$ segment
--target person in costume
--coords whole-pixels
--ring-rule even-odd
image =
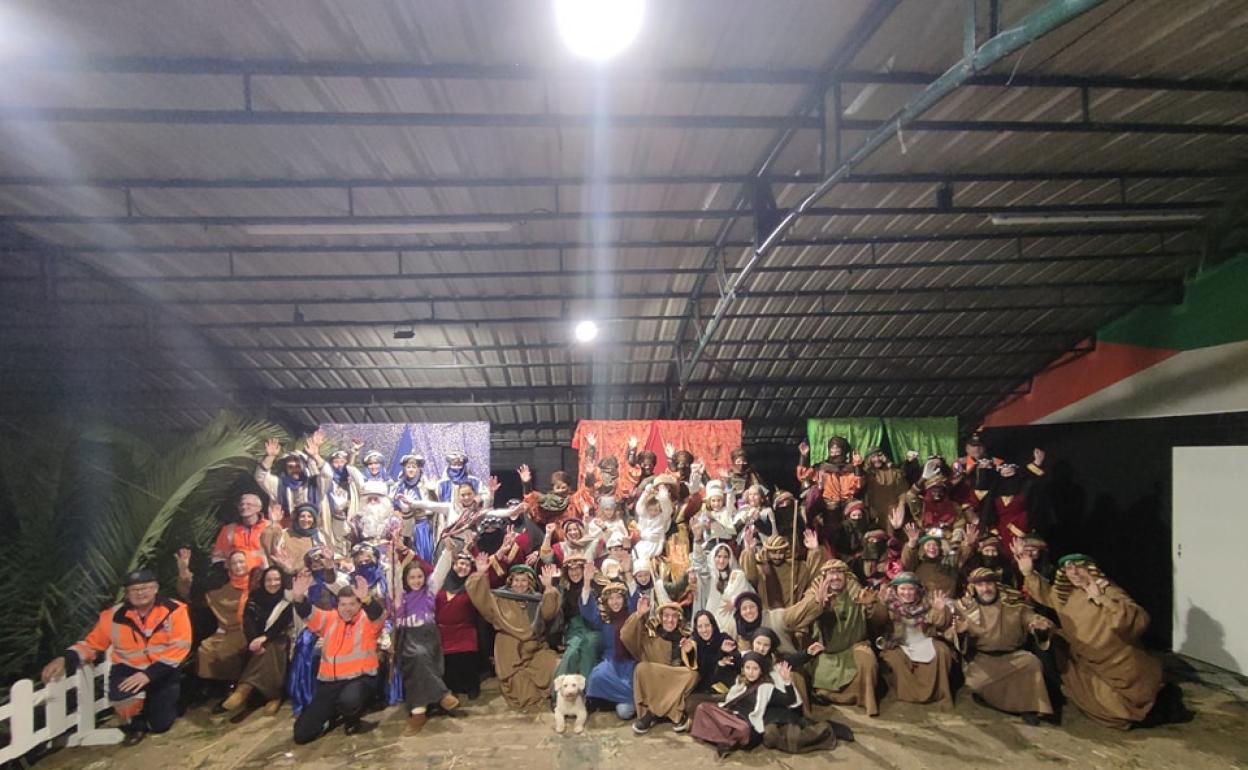
[[[556,583],[559,570],[553,565],[544,565],[542,574],[545,591],[538,594],[537,573],[528,565],[516,564],[509,569],[507,588],[491,590],[485,574],[491,569],[490,559],[483,554],[476,557],[476,573],[466,580],[466,591],[481,617],[495,629],[494,654],[495,668],[503,696],[511,707],[522,710],[543,704],[548,699],[553,675],[559,661],[557,655],[546,643],[546,625],[553,621],[559,610],[560,596]]]
[[[291,451],[277,459],[282,447],[276,438],[267,439],[265,447],[265,454],[258,463],[255,472],[255,480],[272,500],[276,500],[283,510],[285,520],[289,520],[298,504],[309,503],[319,508],[321,487],[319,483],[319,448],[325,441],[324,433],[318,430],[305,441],[305,452]]]
[[[1059,636],[1065,641],[1068,654],[1059,657],[1058,666],[1065,694],[1089,719],[1111,728],[1126,729],[1190,720],[1191,716],[1176,685],[1163,682],[1161,663],[1144,650],[1140,640],[1151,618],[1127,593],[1106,577],[1091,557],[1076,552],[1059,558],[1056,578],[1052,583],[1035,571],[1020,542],[1015,542],[1015,557],[1031,599],[1056,611],[1060,625]]]
[[[883,529],[873,529],[864,534],[864,543],[861,555],[847,562],[853,575],[863,587],[879,592],[891,578],[888,574],[888,535]],[[898,549],[898,561],[900,558],[900,549]],[[899,563],[897,571],[901,571]]]
[[[670,472],[674,474],[678,480],[680,485],[677,500],[682,501],[686,500],[692,495],[697,495],[702,491],[705,480],[704,475],[705,469],[703,464],[697,461],[694,455],[688,450],[677,450],[674,444],[667,443],[665,447],[667,462]]]
[[[320,474],[321,502],[317,525],[323,540],[337,555],[345,555],[349,552],[351,532],[349,522],[359,508],[359,496],[364,480],[360,470],[354,465],[363,442],[354,440],[350,450],[337,450],[331,453],[328,461],[321,464]],[[292,564],[301,565],[301,557],[293,560]]]
[[[186,605],[179,601],[160,597],[158,580],[151,570],[141,569],[125,575],[123,601],[102,611],[89,634],[42,668],[41,679],[45,683],[75,675],[80,665],[93,665],[107,653],[110,664],[107,682],[107,698],[125,736],[122,745],[131,746],[142,740],[147,732],[162,733],[169,730],[177,719],[180,690],[179,668],[191,651],[192,631]]]
[[[920,535],[919,528],[910,522],[905,528],[907,538],[902,548],[901,561],[903,569],[914,574],[928,592],[939,590],[947,596],[953,594],[957,589],[959,582],[959,574],[957,562],[957,554],[953,552],[946,553],[942,536],[935,531]]]
[[[884,450],[877,447],[868,451],[863,472],[863,497],[868,528],[884,528],[890,513],[904,497],[911,484],[906,478],[904,470],[893,465],[892,461]]]
[[[735,557],[727,544],[718,544],[711,549],[709,554],[696,544],[693,550],[693,567],[696,573],[697,589],[693,610],[709,610],[715,617],[720,629],[736,638],[737,632],[734,617],[734,602],[739,595],[751,590],[751,586],[744,573],[737,565]]]
[[[638,560],[653,560],[663,554],[665,539],[671,526],[675,502],[672,495],[675,480],[665,474],[644,489],[636,504],[637,541],[633,549],[634,558]]]
[[[1032,515],[1033,501],[1043,500],[1044,490],[1048,483],[1048,474],[1044,468],[1047,457],[1043,450],[1036,448],[1033,452],[1033,461],[1027,465],[1025,470],[1011,463],[1002,464],[997,469],[998,476],[988,497],[983,500],[980,511],[981,527],[987,526],[996,529],[1001,538],[1006,555],[1011,553],[1013,540],[1024,536],[1039,525],[1047,525],[1047,521],[1041,522]]]
[[[223,565],[229,555],[235,551],[243,551],[249,568],[267,566],[271,558],[280,554],[281,528],[277,521],[262,519],[261,514],[263,504],[259,494],[245,492],[239,496],[237,504],[237,520],[223,525],[215,539],[211,557],[213,563]],[[270,505],[271,510],[275,513],[281,510],[278,505]]]
[[[216,631],[200,641],[195,656],[195,675],[203,680],[234,683],[239,679],[248,656],[247,643],[242,627],[244,611],[250,588],[250,571],[245,553],[236,550],[226,559],[226,572],[207,575],[197,579],[190,570],[191,551],[188,547],[176,551],[178,596],[186,603],[206,606],[215,620]],[[216,707],[218,713],[228,708],[223,704]],[[241,702],[234,702],[232,708],[241,707]]]
[[[765,537],[778,534],[775,513],[767,503],[768,490],[764,486],[756,484],[746,488],[740,498],[741,502],[734,520],[734,527],[738,534],[738,546],[744,548],[746,533],[751,531]]]
[[[587,537],[583,521],[577,518],[570,518],[562,522],[563,538],[558,542],[552,542],[558,533],[559,525],[553,522],[549,523],[546,528],[546,535],[539,549],[541,562],[561,565],[567,553],[580,553],[595,561],[604,554],[605,542],[599,537]]]
[[[439,535],[440,523],[445,517],[451,504],[437,501],[436,485],[424,476],[425,458],[419,454],[407,454],[400,459],[402,474],[389,490],[394,510],[398,512],[401,534],[421,559],[428,563],[434,560],[434,546]]]
[[[664,580],[661,570],[661,562],[643,561],[634,561],[631,566],[631,595],[630,602],[635,606],[637,600],[643,595],[650,598],[652,608],[674,601],[679,602],[687,593],[690,585],[688,571],[673,580]]]
[[[924,530],[940,529],[946,536],[966,525],[960,506],[948,495],[948,478],[943,472],[941,458],[932,458],[925,467],[921,480],[912,487],[909,496],[910,508],[916,511],[914,519]]]
[[[807,717],[811,716],[810,687],[804,670],[823,649],[821,642],[809,643],[804,651],[785,651],[781,649],[781,638],[778,632],[766,626],[759,626],[750,633],[744,647],[769,659],[773,666],[783,662],[789,663],[793,670],[793,684],[802,700],[802,713]]]
[[[877,690],[879,678],[878,658],[870,643],[872,629],[883,626],[888,618],[886,609],[877,599],[877,592],[861,587],[844,562],[834,559],[821,565],[819,578],[800,600],[784,613],[785,626],[793,633],[802,633],[820,646],[811,668],[811,684],[816,698],[840,705],[859,705],[869,717],[880,714]]]
[[[741,673],[737,682],[726,695],[722,703],[701,703],[695,713],[691,733],[694,738],[713,745],[720,758],[738,749],[751,749],[763,743],[764,733],[770,725],[796,723],[800,720],[801,699],[792,683],[792,669],[786,662],[778,665],[774,679],[770,662],[766,657],[748,651],[742,656]]]
[[[799,458],[797,477],[803,490],[805,509],[810,520],[814,524],[822,542],[833,548],[839,535],[844,506],[848,501],[862,498],[864,480],[860,457],[851,454],[849,442],[844,437],[834,436],[827,441],[827,459],[815,466],[810,466],[810,445],[803,441],[799,446]]]
[[[695,644],[690,642],[688,630],[683,627],[683,609],[679,604],[670,603],[659,607],[652,618],[649,598],[641,597],[635,611],[620,631],[620,641],[631,656],[638,662],[634,670],[634,702],[638,717],[631,728],[638,735],[648,732],[664,718],[672,723],[674,732],[687,732],[690,723],[687,710],[688,698],[698,680]]]
[[[450,691],[474,699],[479,695],[481,678],[487,666],[479,650],[478,641],[478,614],[465,589],[466,580],[475,570],[473,554],[465,550],[456,552],[449,547],[443,547],[439,567],[443,561],[449,561],[450,565],[440,586],[435,592],[435,620],[437,624],[443,653],[443,680]]]
[[[286,596],[287,578],[281,567],[272,566],[259,570],[253,570],[250,587],[243,613],[243,631],[247,642],[248,658],[235,690],[222,706],[231,711],[244,708],[252,694],[259,694],[264,700],[263,715],[274,716],[280,708],[288,667],[293,608]]]
[[[1053,624],[1030,608],[1017,591],[1002,586],[997,572],[985,567],[978,567],[969,574],[967,591],[959,603],[954,625],[963,649],[965,683],[978,700],[999,711],[1021,715],[1025,722],[1034,726],[1042,718],[1054,715],[1042,661],[1025,648],[1034,639],[1039,648],[1047,649]]]
[[[706,484],[702,496],[703,503],[700,509],[695,513],[693,521],[697,522],[701,534],[699,544],[705,549],[720,543],[729,544],[735,547],[738,531],[735,504],[730,505],[728,494],[722,481],[712,480]]]
[[[573,494],[571,503],[572,509],[588,519],[592,517],[600,499],[604,497],[616,497],[619,492],[620,471],[619,460],[612,455],[599,459],[595,433],[586,434],[586,448],[584,470],[577,489]]]
[[[1021,588],[1022,579],[1011,559],[1007,557],[1003,549],[1003,543],[995,529],[982,534],[977,524],[968,524],[965,537],[959,550],[961,583],[966,584],[968,576],[977,569],[984,568],[993,570],[1002,586],[1017,590]]]
[[[879,639],[880,657],[894,675],[897,698],[901,701],[922,704],[938,702],[942,710],[952,710],[954,703],[951,674],[955,659],[953,649],[943,640],[943,633],[951,621],[951,613],[947,605],[949,595],[938,589],[928,593],[915,573],[904,572],[894,577],[880,599],[887,609],[890,631]]]
[[[446,454],[445,459],[447,466],[445,471],[437,486],[437,500],[444,502],[451,501],[456,487],[467,484],[479,498],[482,508],[490,508],[493,502],[494,489],[492,484],[483,483],[481,479],[469,473],[467,454],[462,451],[456,450]]]
[[[834,547],[835,555],[845,561],[849,561],[859,556],[864,546],[865,533],[871,529],[871,522],[868,516],[866,505],[862,500],[850,500],[843,506],[843,519]]]
[[[540,527],[544,528],[547,524],[560,521],[568,515],[574,515],[575,508],[570,507],[572,500],[572,480],[567,472],[560,470],[552,473],[550,479],[550,492],[542,493],[533,488],[531,469],[526,465],[521,465],[518,470],[524,494],[524,501],[529,517]]]
[[[317,739],[341,716],[347,736],[363,733],[376,726],[360,718],[376,690],[379,673],[378,641],[383,629],[386,611],[381,602],[375,601],[363,578],[357,576],[353,586],[339,590],[336,609],[330,610],[320,609],[310,600],[309,592],[314,581],[312,575],[303,573],[292,581],[291,600],[307,631],[314,633],[323,640],[322,654],[317,671],[318,684],[312,699],[300,712],[293,725],[293,739],[296,744],[305,744]]]
[[[402,677],[404,702],[409,714],[407,730],[409,734],[419,732],[427,722],[429,706],[436,704],[445,712],[451,712],[460,703],[443,679],[445,672],[440,630],[437,624],[437,596],[451,566],[450,553],[444,553],[436,571],[417,557],[404,567],[401,576],[401,586],[397,586],[393,595],[395,638],[394,644]]]
[[[385,483],[388,487],[393,481],[387,468],[384,455],[379,450],[370,450],[364,454],[362,461],[363,467],[361,471],[362,483],[371,481]]]
[[[720,702],[735,682],[740,668],[740,653],[736,641],[719,630],[713,615],[706,610],[695,613],[692,624],[693,632],[689,639],[681,642],[687,653],[691,649],[698,678],[687,700],[688,712],[695,712],[701,702]]]
[[[284,570],[290,574],[303,567],[305,554],[312,548],[327,545],[317,525],[319,512],[316,507],[310,504],[303,504],[296,507],[291,519],[290,528],[281,533],[281,542],[278,548]]]
[[[626,461],[629,468],[628,472],[632,491],[627,502],[629,510],[634,508],[641,493],[655,476],[657,465],[657,456],[654,452],[646,450],[638,451],[638,439],[634,436],[629,436]]]
[[[731,468],[722,473],[723,480],[734,504],[741,500],[749,487],[762,487],[762,479],[749,463],[747,452],[743,447],[737,447],[730,452],[730,458]]]
[[[744,649],[748,649],[750,640],[755,631],[764,626],[764,618],[762,608],[762,600],[757,593],[748,589],[735,597],[733,601],[733,622],[738,646]]]
[[[587,564],[585,570],[590,579],[583,582],[580,604],[580,614],[587,626],[599,634],[602,641],[600,658],[592,669],[587,682],[586,697],[612,703],[618,718],[629,721],[637,714],[633,702],[633,678],[636,661],[620,640],[620,634],[631,613],[628,586],[621,582],[608,582],[595,597],[591,588],[594,568]]]
[[[394,508],[394,504],[389,494],[389,488],[381,481],[366,481],[361,492],[359,512],[351,520],[355,545],[366,544],[378,548],[389,543],[393,534],[401,528],[402,523]]]
[[[578,552],[570,552],[564,561],[559,588],[561,594],[559,619],[562,653],[554,678],[567,674],[578,674],[588,679],[599,659],[602,642],[602,635],[591,626],[581,614],[583,591],[588,590],[593,594],[595,581],[586,577],[588,567],[591,575],[596,573],[586,555]]]
[[[598,499],[595,507],[592,512],[592,518],[587,518],[585,538],[595,540],[603,544],[611,537],[616,535],[636,543],[638,531],[635,527],[631,527],[623,518],[619,499],[613,496],[603,496]]]

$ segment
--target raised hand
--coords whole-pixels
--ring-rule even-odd
[[[598,570],[595,564],[592,560],[587,560],[585,563],[583,573],[583,581],[587,584],[593,581],[598,572]]]
[[[363,439],[358,437],[351,440],[351,450],[353,453],[357,453],[363,448],[364,444]]]
[[[636,608],[637,614],[648,615],[651,609],[651,600],[649,596],[644,594],[638,598]],[[587,565],[586,579],[589,580],[588,563]]]
[[[931,593],[931,603],[933,607],[944,606],[950,597],[947,591],[940,589],[934,589]]]
[[[807,441],[802,441],[798,446],[799,454],[801,457],[805,457],[809,456],[810,452],[810,445]]]
[[[531,567],[535,566],[538,562],[540,558],[540,554],[538,551],[534,551],[526,556],[525,560],[525,564]]]
[[[266,456],[270,458],[275,458],[280,453],[281,447],[280,441],[276,438],[270,438],[266,440],[265,445]]]
[[[587,444],[591,447],[596,447],[596,434],[592,433],[587,433],[585,437]]]
[[[628,448],[631,450],[635,450],[638,446],[638,440],[636,436],[629,436],[628,441]]]
[[[546,540],[551,540],[557,528],[556,522],[551,522],[546,525],[545,530],[545,536]]]
[[[728,654],[733,653],[736,649],[736,643],[732,638],[728,637],[723,640],[721,647],[721,652]]]
[[[700,476],[704,474],[705,470],[705,464],[700,461],[696,461],[691,464],[690,469],[691,476]]]
[[[301,571],[298,575],[293,578],[291,592],[292,600],[297,603],[306,597],[309,590],[313,582],[312,575],[306,571]]]
[[[861,454],[855,451],[851,456],[851,461],[853,465],[861,465],[863,460]]]
[[[1095,578],[1088,579],[1083,588],[1090,598],[1100,598],[1104,593],[1101,586]]]
[[[786,661],[782,661],[777,665],[777,670],[783,682],[790,685],[792,682],[792,666]]]
[[[191,550],[188,548],[180,548],[174,553],[179,575],[186,575],[190,574],[189,566],[191,557]]]
[[[828,601],[830,589],[830,582],[829,578],[826,574],[816,580],[814,584],[815,592],[815,598],[820,604],[824,604]]]
[[[285,511],[280,502],[274,500],[270,502],[267,511],[269,521],[280,525],[285,520]]]
[[[696,645],[692,638],[688,637],[683,637],[679,643],[680,648],[682,652],[689,653],[693,651]]]
[[[489,478],[487,483],[492,495],[496,493],[501,486],[501,483],[498,478],[499,477],[491,475]]]
[[[979,524],[972,522],[967,524],[965,531],[965,537],[964,541],[967,546],[972,545],[977,541],[979,534]]]
[[[819,642],[813,642],[806,650],[807,654],[813,657],[821,653],[826,649],[823,643]]]
[[[864,589],[859,592],[856,602],[861,605],[869,605],[875,603],[879,597],[879,593],[871,589]]]
[[[670,443],[664,443],[665,456],[668,458],[672,458],[676,452],[676,448],[674,444]]]
[[[527,464],[521,464],[517,470],[521,481],[526,484],[531,483],[532,479],[532,474],[531,470]]]
[[[554,588],[560,574],[560,568],[553,564],[545,564],[541,571],[541,579],[543,584],[548,588]]]
[[[1020,571],[1025,574],[1029,574],[1034,569],[1033,559],[1027,556],[1023,543],[1020,539],[1016,538],[1011,540],[1011,552]]]
[[[743,533],[743,543],[746,549],[750,551],[754,550],[757,544],[757,538],[754,526],[751,525],[746,527]]]
[[[490,563],[490,556],[484,553],[479,553],[474,556],[474,563],[476,571],[480,573],[484,573],[489,569]]]
[[[362,603],[366,601],[370,594],[369,587],[366,579],[361,574],[355,578],[352,588],[355,595]]]
[[[592,505],[589,503],[582,503],[582,513],[584,518],[587,519],[589,518],[592,511]]]
[[[901,529],[905,521],[906,513],[905,503],[899,501],[896,507],[891,510],[889,516],[889,522],[893,530]]]
[[[905,456],[907,461],[915,461],[919,458],[920,454],[917,450],[911,449],[906,452]]]
[[[907,536],[909,543],[912,547],[916,545],[920,536],[920,532],[918,526],[914,522],[910,522],[905,525],[904,530]]]
[[[808,551],[813,551],[819,548],[817,533],[811,529],[806,529],[803,533],[803,543]]]

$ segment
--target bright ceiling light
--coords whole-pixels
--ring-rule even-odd
[[[574,331],[574,335],[577,341],[583,343],[588,343],[593,341],[598,335],[598,328],[596,323],[591,320],[585,320],[576,324]]]
[[[554,5],[557,27],[566,47],[577,57],[600,62],[612,58],[630,45],[639,33],[644,13],[645,0],[555,0]]]
[[[330,223],[324,224],[302,223],[278,223],[245,225],[241,228],[245,234],[263,236],[316,236],[401,235],[468,233],[485,233],[506,232],[512,230],[514,226],[511,222],[495,222],[483,221],[479,222],[371,223]]]

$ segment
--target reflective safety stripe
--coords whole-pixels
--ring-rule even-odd
[[[318,679],[325,681],[348,679],[376,673],[378,669],[376,650],[377,635],[374,631],[373,624],[363,613],[349,624],[343,621],[336,611],[322,611],[321,634],[324,640],[321,661],[318,671]]]

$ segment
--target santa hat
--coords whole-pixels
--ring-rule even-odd
[[[709,498],[717,496],[721,497],[725,497],[725,487],[722,481],[718,480],[712,480],[707,483],[705,487],[705,497]]]

